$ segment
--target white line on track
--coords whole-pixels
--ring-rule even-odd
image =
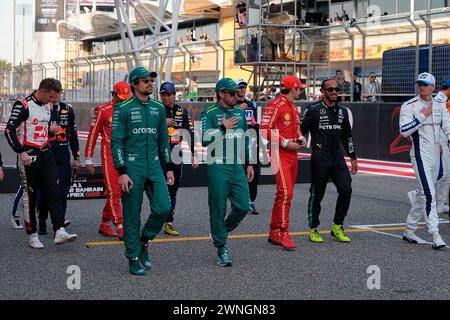
[[[406,224],[404,223],[394,223],[390,224],[377,224],[359,225],[352,225],[348,227],[362,229],[367,229],[379,227],[389,227],[406,226]],[[439,219],[439,223],[442,224],[446,224],[450,223],[450,221],[446,219]],[[420,222],[417,224],[421,225],[425,225],[427,223],[423,222]]]
[[[406,226],[406,224],[404,223],[396,223],[392,224],[384,224],[364,225],[353,225],[348,227],[359,229],[369,229],[377,227],[389,227],[402,226]],[[380,231],[372,230],[371,231],[371,232],[379,234],[388,236],[402,239],[403,237],[399,235],[394,234]],[[450,223],[450,221],[448,220],[440,219],[438,224],[446,224]],[[431,245],[434,243],[426,241],[425,242],[421,244],[427,244]],[[420,222],[419,225],[424,225],[427,223],[423,222]],[[449,246],[446,246],[446,248],[450,248]]]

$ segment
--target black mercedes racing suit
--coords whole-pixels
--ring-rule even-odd
[[[26,98],[16,101],[12,109],[5,131],[6,138],[9,144],[14,151],[19,154],[26,152],[31,158],[31,165],[25,166],[20,157],[18,157],[18,167],[21,183],[24,189],[24,196],[23,198],[25,227],[27,234],[31,234],[36,233],[37,229],[36,224],[36,206],[37,190],[39,189],[42,195],[47,200],[54,231],[64,226],[64,214],[61,199],[59,195],[57,181],[58,180],[56,162],[53,154],[50,150],[48,133],[51,109],[51,104],[44,104],[37,101],[33,93]]]
[[[348,156],[352,159],[356,159],[356,157],[349,118],[348,109],[339,104],[333,107],[327,107],[323,100],[308,107],[305,111],[301,119],[301,130],[305,138],[310,131],[312,140],[311,143],[312,148],[311,163],[311,179],[310,196],[308,204],[308,210],[309,224],[310,228],[316,228],[320,225],[319,217],[321,209],[321,203],[330,177],[337,188],[338,196],[335,211],[334,223],[342,226],[350,204],[351,195],[352,191],[351,186],[351,177],[343,155],[342,144]]]
[[[183,156],[181,145],[183,139],[183,135],[180,135],[180,129],[188,130],[186,131],[189,132],[190,140],[189,146],[193,156],[194,154],[194,130],[192,121],[189,112],[181,106],[174,104],[173,108],[165,107],[166,114],[166,118],[172,118],[175,122],[175,126],[168,126],[169,145],[170,145],[171,152],[175,147],[180,148],[179,157]],[[166,220],[166,222],[174,222],[174,215],[176,204],[176,200],[177,192],[181,183],[183,163],[178,162],[174,154],[172,160],[174,164],[171,167],[174,173],[174,185],[168,185],[168,187],[171,203],[171,211]],[[166,165],[162,165],[164,174],[166,177],[167,169]]]
[[[75,160],[79,160],[80,154],[78,136],[74,111],[70,105],[61,102],[53,107],[51,112],[50,125],[57,124],[61,127],[59,131],[55,133],[49,132],[50,148],[55,157],[58,175],[58,186],[62,203],[64,214],[66,214],[67,206],[67,197],[69,193],[72,175],[72,171],[70,155],[70,150],[74,159]],[[48,216],[48,205],[43,197],[39,202],[39,221],[44,224]]]

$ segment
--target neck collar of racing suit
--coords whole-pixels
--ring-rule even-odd
[[[229,113],[230,112],[234,109],[234,106],[232,106],[228,108],[224,107],[219,101],[218,104],[219,108],[221,108],[225,111]]]
[[[141,100],[135,96],[133,96],[133,99],[138,103],[142,105],[146,105],[149,104],[150,100],[150,98],[148,95],[148,100],[146,101]]]
[[[34,102],[39,105],[42,106],[46,105],[46,104],[39,101],[36,96],[37,90],[36,90],[32,92],[31,97]]]
[[[334,106],[330,106],[326,104],[324,100],[322,100],[322,104],[329,109],[333,109],[337,107],[337,103],[334,104]]]
[[[419,93],[418,98],[421,102],[422,102],[426,104],[428,103],[428,104],[432,102],[433,100],[433,98],[432,95],[430,101],[427,101],[423,99],[422,98]]]

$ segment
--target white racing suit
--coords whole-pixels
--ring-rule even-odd
[[[437,97],[432,100],[432,115],[425,117],[421,111],[425,107],[429,106],[431,103],[423,100],[418,96],[404,103],[401,108],[399,125],[402,136],[411,138],[412,142],[412,146],[410,154],[411,160],[419,186],[419,191],[408,215],[406,223],[408,229],[416,230],[418,222],[424,217],[430,234],[438,231],[439,220],[436,208],[436,196],[435,185],[438,179],[440,166],[440,150],[439,150],[441,130],[449,140],[450,138],[450,119],[445,104],[446,98],[443,103],[441,92]]]

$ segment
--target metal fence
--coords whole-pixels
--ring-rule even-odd
[[[347,90],[343,95],[347,101],[359,100],[400,101],[414,95],[416,91],[414,81],[420,72],[432,72],[436,77],[438,83],[450,76],[450,12],[445,9],[435,12],[418,12],[413,15],[393,15],[342,24],[316,27],[298,26],[289,31],[297,33],[293,38],[298,43],[285,42],[287,57],[292,47],[296,49],[292,62],[283,62],[283,67],[275,69],[280,73],[295,73],[305,80],[308,85],[304,99],[315,100],[320,93],[320,84],[323,79],[336,77],[336,70],[342,70]],[[165,56],[168,48],[162,46],[141,53],[142,61],[149,61],[152,54],[157,61],[154,65],[161,75],[167,70],[167,60],[172,57],[172,78],[178,90],[178,100],[189,101],[212,99],[214,95],[214,83],[221,77],[228,76],[233,77],[238,69],[248,71],[248,79],[263,76],[254,64],[247,66],[235,66],[236,54],[241,46],[234,46],[242,41],[237,38],[217,41],[200,41],[181,44],[173,48],[171,57]],[[18,77],[13,70],[0,76],[3,84],[0,88],[4,97],[22,95],[27,93],[45,77],[54,77],[62,80],[65,90],[65,100],[85,102],[89,101],[98,102],[108,100],[114,83],[127,78],[128,68],[125,54],[118,53],[113,55],[106,55],[83,57],[66,61],[56,61],[36,64],[32,64],[32,77]],[[367,91],[374,86],[373,77],[369,78],[370,73],[376,77],[375,91]],[[275,77],[270,85],[277,87],[280,77]],[[259,30],[258,41],[262,40],[264,30]],[[157,79],[158,83],[163,79],[162,75]],[[358,75],[358,80],[354,81],[354,75]],[[263,63],[270,66],[270,60]],[[23,79],[20,85],[17,79]],[[283,26],[284,30],[290,26]],[[358,91],[362,91],[359,98]]]
[[[434,74],[438,84],[450,76],[450,13],[446,9],[430,13],[417,13],[413,16],[407,15],[384,16],[380,18],[310,29],[304,28],[300,30],[301,36],[305,39],[306,55],[306,65],[300,73],[308,82],[307,96],[311,99],[320,94],[320,84],[322,80],[336,77],[336,70],[342,70],[349,90],[343,94],[350,102],[355,98],[359,99],[357,92],[361,90],[361,102],[375,96],[379,97],[384,101],[401,101],[410,96],[415,95],[416,90],[415,83],[418,74],[422,72],[430,72]],[[368,92],[369,87],[374,86],[373,78],[368,77],[372,74],[376,77],[375,81],[380,85],[376,93]],[[317,56],[326,57],[326,61],[314,61]],[[325,38],[328,42],[328,48],[322,46]],[[361,88],[357,88],[355,82],[361,83]],[[354,74],[358,77],[355,81]]]

